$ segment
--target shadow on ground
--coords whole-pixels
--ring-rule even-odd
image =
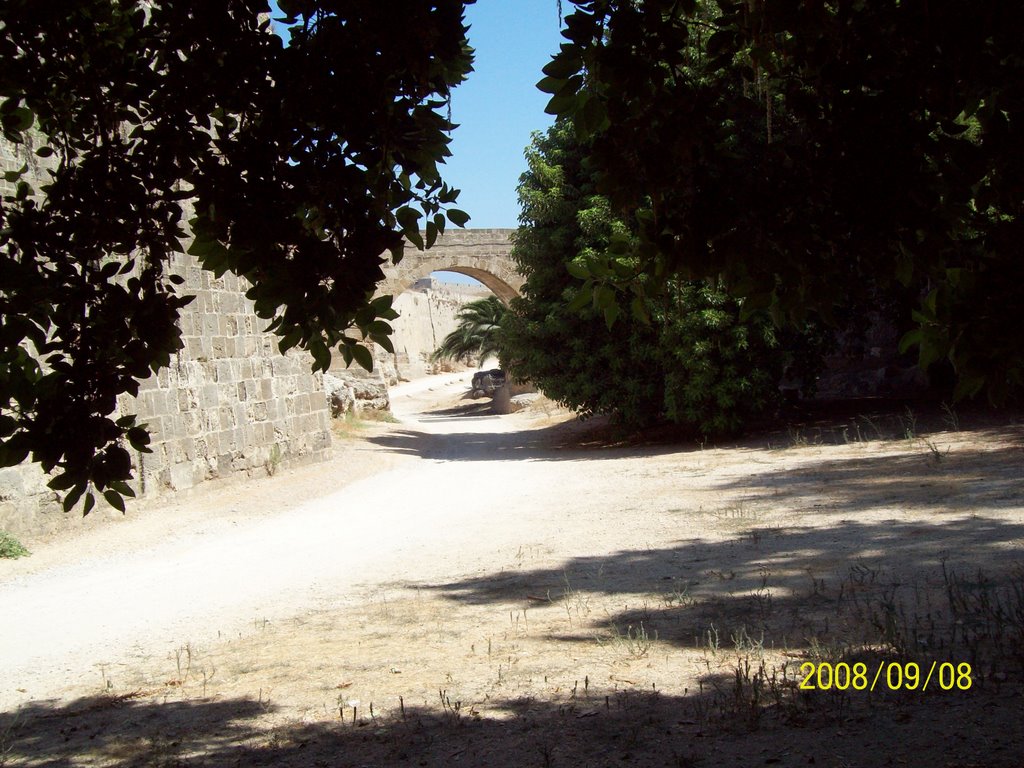
[[[929,632],[934,639],[952,637],[965,619],[944,600],[950,585],[1009,603],[1002,609],[1024,611],[1024,595],[1015,600],[1013,590],[1024,588],[1020,547],[1024,537],[1024,526],[992,518],[978,517],[926,525],[889,521],[869,525],[847,520],[833,527],[752,533],[742,540],[682,542],[673,547],[616,552],[601,556],[573,558],[556,568],[497,572],[461,581],[423,586],[449,599],[474,605],[519,603],[536,609],[539,600],[572,607],[592,595],[619,596],[620,610],[589,617],[587,633],[577,639],[592,643],[594,628],[618,635],[640,627],[661,641],[692,649],[707,646],[709,626],[719,628],[722,644],[731,646],[730,637],[741,631],[766,647],[807,648],[814,643],[877,643],[890,615],[898,620],[893,633]],[[1023,614],[1008,623],[1024,633]],[[933,591],[943,599],[925,604]]]
[[[500,702],[499,717],[478,717],[471,708],[454,705],[434,711],[409,708],[388,718],[310,722],[285,722],[271,705],[246,699],[173,702],[105,696],[58,705],[37,704],[0,716],[1,761],[18,766],[153,766],[191,768],[230,766],[542,766],[807,766],[941,766],[945,768],[998,768],[1020,765],[1024,734],[1018,727],[1019,698],[987,690],[870,699],[862,693],[815,696],[785,692],[778,703],[754,706],[749,690],[723,677],[709,681],[703,693],[680,697],[634,692],[548,703],[525,700]]]
[[[605,416],[513,431],[468,431],[439,435],[415,429],[402,429],[371,438],[369,442],[397,453],[431,459],[467,461],[616,459],[641,454],[648,456],[690,453],[710,448],[726,450],[757,450],[857,443],[875,443],[906,438],[908,434],[920,441],[925,452],[929,437],[950,430],[950,417],[932,403],[913,403],[919,410],[917,415],[903,402],[858,400],[821,404],[798,415],[793,413],[788,426],[768,425],[740,439],[710,443],[695,439],[679,427],[668,425],[638,432],[616,425]],[[977,435],[1000,435],[1018,445],[1018,460],[1024,457],[1024,428],[1007,421],[1007,416],[983,411],[969,413],[955,423],[956,429],[972,429]],[[471,403],[425,412],[415,417],[420,421],[453,423],[498,421],[504,417],[492,413],[490,403]]]

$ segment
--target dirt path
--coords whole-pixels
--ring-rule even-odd
[[[878,420],[773,436],[713,450],[686,446],[590,446],[560,414],[539,410],[501,418],[462,398],[466,375],[409,384],[392,396],[398,422],[340,440],[336,460],[252,483],[218,488],[41,546],[32,558],[0,566],[0,745],[15,764],[110,765],[331,764],[341,750],[352,765],[514,765],[699,764],[713,754],[716,764],[917,765],[924,744],[938,750],[931,765],[967,766],[983,744],[987,765],[1014,765],[1024,742],[1008,724],[1021,714],[1020,667],[964,629],[964,616],[941,606],[942,594],[979,594],[979,567],[1012,597],[1024,536],[1019,427],[929,432],[884,441]],[[812,700],[795,691],[801,662],[837,661],[855,647],[927,661],[972,652],[979,668],[973,692],[932,696],[924,718],[897,696],[870,698],[851,692]],[[1007,644],[1024,638],[1024,604],[1019,618],[1003,621]],[[815,728],[779,735],[793,717]],[[775,725],[767,729],[759,714],[769,698]],[[963,649],[941,634],[960,625]]]
[[[454,400],[465,388],[466,373],[409,385],[395,392],[396,413],[404,415],[409,430],[396,429],[382,444],[416,438],[416,459],[366,442],[354,451],[343,445],[342,460],[259,481],[254,489],[231,486],[198,493],[170,508],[152,507],[122,524],[102,526],[36,550],[34,558],[0,565],[0,611],[4,617],[20,617],[0,632],[0,709],[58,693],[70,683],[92,679],[97,664],[112,663],[119,648],[166,650],[185,640],[203,645],[255,621],[276,620],[322,606],[355,600],[356,585],[402,580],[413,574],[430,579],[451,576],[488,555],[467,550],[490,527],[483,509],[494,497],[495,471],[483,472],[461,464],[446,466],[443,457],[457,457],[473,450],[461,434],[512,430],[523,422],[491,416],[475,418],[417,417],[414,411],[425,403]],[[353,462],[362,478],[351,483],[346,476]]]

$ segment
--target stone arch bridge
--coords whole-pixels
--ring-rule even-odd
[[[447,271],[460,273],[479,280],[499,298],[506,303],[519,294],[524,281],[510,256],[511,246],[510,236],[514,229],[452,229],[446,231],[430,249],[422,252],[407,246],[404,257],[398,265],[389,264],[383,267],[385,278],[378,286],[378,293],[398,295],[412,286],[416,280],[435,271]]]

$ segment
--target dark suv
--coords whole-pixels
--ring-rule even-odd
[[[505,383],[505,373],[499,369],[494,369],[486,371],[479,371],[474,374],[472,380],[472,389],[474,393],[478,392],[485,396],[490,396]]]

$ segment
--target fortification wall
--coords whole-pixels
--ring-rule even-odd
[[[188,489],[210,479],[271,473],[279,467],[326,458],[330,445],[329,413],[320,375],[311,373],[309,356],[299,352],[282,355],[277,351],[276,337],[266,332],[267,321],[258,318],[244,293],[248,284],[230,273],[218,279],[201,269],[192,257],[181,255],[171,269],[185,278],[184,291],[197,297],[183,312],[180,320],[185,347],[161,373],[142,382],[138,398],[123,397],[119,405],[123,414],[134,413],[149,425],[153,438],[151,454],[135,454],[137,494],[148,496]],[[27,463],[17,467],[0,469],[0,529],[16,534],[37,533],[76,524],[77,513],[63,514],[38,467]],[[27,146],[15,147],[0,141],[0,171],[19,169],[27,162],[36,181],[44,177],[45,167]],[[13,186],[0,178],[3,192],[13,192]],[[99,508],[94,514],[108,514]]]
[[[463,285],[454,290],[442,285],[425,290],[410,290],[396,297],[394,307],[401,315],[391,323],[394,329],[395,365],[398,378],[412,380],[435,372],[435,367],[430,360],[430,356],[448,334],[455,330],[458,324],[457,312],[467,303],[490,294],[485,288],[470,290]]]

